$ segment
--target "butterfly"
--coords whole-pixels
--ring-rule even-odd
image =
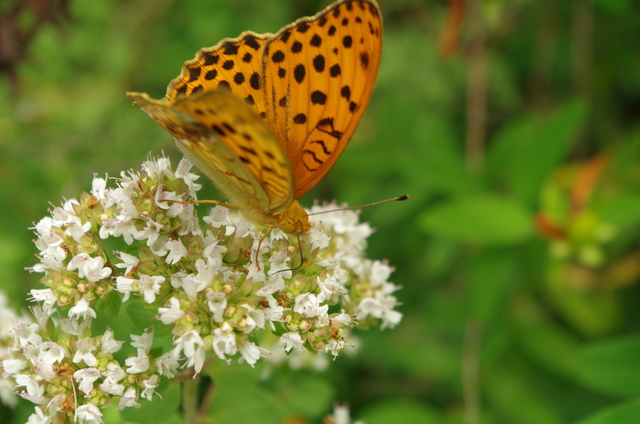
[[[175,144],[199,169],[205,173],[231,202],[228,207],[239,210],[247,219],[262,225],[279,228],[289,234],[309,231],[308,215],[296,201],[321,180],[334,164],[350,140],[370,100],[381,60],[382,24],[380,11],[375,0],[340,0],[313,16],[301,18],[274,34],[259,34],[248,31],[233,39],[224,39],[213,47],[201,49],[193,59],[184,63],[180,75],[169,84],[165,99],[155,100],[145,93],[126,93],[133,103],[174,136]]]

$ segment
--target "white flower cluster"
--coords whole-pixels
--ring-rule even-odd
[[[310,212],[311,231],[291,236],[276,229],[260,228],[222,206],[212,207],[201,226],[194,204],[176,203],[195,197],[199,188],[189,162],[183,159],[174,173],[167,158],[145,161],[141,172],[122,173],[115,188],[107,188],[106,179],[94,178],[92,194],[82,194],[80,201],[69,200],[35,225],[40,262],[32,270],[44,273],[45,290],[33,290],[31,295],[43,305],[35,309],[37,324],[20,324],[14,328],[13,358],[3,361],[4,377],[12,377],[23,390],[19,395],[39,405],[29,423],[47,424],[56,415],[72,415],[81,423],[101,422],[101,410],[117,396],[119,409],[137,405],[140,397],[150,400],[161,375],[174,378],[180,366],[200,373],[209,355],[230,362],[233,357],[252,365],[269,353],[260,342],[263,333],[278,334],[278,344],[286,352],[300,354],[306,350],[329,353],[335,357],[348,343],[345,336],[350,328],[371,326],[394,327],[401,319],[393,293],[399,288],[387,280],[393,269],[384,262],[368,260],[362,255],[372,228],[358,221],[357,212],[347,211],[324,212],[336,209],[336,205],[314,206]],[[157,310],[157,327],[168,326],[173,336],[173,348],[161,356],[152,356],[153,333],[132,337],[135,352],[122,365],[113,358],[124,342],[117,342],[111,329],[94,338],[90,324],[100,311],[95,305],[109,296]],[[126,248],[108,252],[104,244],[111,242]],[[65,311],[67,319],[51,318]]]

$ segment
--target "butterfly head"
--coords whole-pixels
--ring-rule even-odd
[[[306,211],[304,211],[297,201],[294,201],[285,212],[278,215],[277,218],[279,222],[277,226],[284,232],[288,234],[292,234],[309,231],[311,228],[308,215]]]

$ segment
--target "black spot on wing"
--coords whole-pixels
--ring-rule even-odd
[[[279,63],[283,61],[284,61],[285,57],[284,53],[280,50],[274,52],[271,58],[274,63]]]
[[[361,52],[360,57],[360,63],[363,69],[365,70],[368,68],[369,62],[369,54],[366,52]]]
[[[302,83],[305,77],[306,73],[305,66],[301,64],[298,64],[294,69],[294,77],[297,83]]]
[[[310,44],[315,47],[320,47],[320,46],[322,43],[322,38],[317,34],[315,34],[310,41]]]
[[[219,55],[211,52],[205,52],[201,54],[201,56],[204,60],[204,66],[208,66],[212,65],[217,64],[217,63],[219,59]]]
[[[213,69],[209,71],[204,75],[205,80],[212,80],[216,78],[218,74],[218,71],[215,69]]]
[[[260,45],[257,40],[255,36],[251,34],[247,34],[243,39],[245,45],[246,45],[254,49],[254,50],[258,50],[260,47]]]
[[[341,92],[341,96],[348,100],[350,100],[351,90],[350,92],[350,87],[347,85],[346,85],[342,87]]]
[[[236,55],[238,52],[239,48],[239,44],[237,43],[233,43],[229,41],[228,41],[222,45],[223,53],[226,55]]]
[[[198,79],[201,73],[202,68],[199,66],[192,68],[187,68],[189,75],[188,82],[192,82]]]
[[[310,98],[312,103],[315,104],[325,105],[327,99],[327,95],[321,91],[317,90],[313,92],[312,91]]]
[[[323,55],[317,55],[313,60],[314,69],[318,72],[323,72],[325,67],[325,59]]]
[[[256,72],[254,72],[251,76],[249,81],[252,88],[256,90],[260,90],[261,86],[260,75]]]

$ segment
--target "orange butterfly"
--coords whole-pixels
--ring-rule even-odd
[[[312,17],[301,18],[274,34],[258,34],[248,31],[233,39],[224,39],[214,47],[201,49],[193,60],[184,63],[180,76],[169,84],[166,97],[156,101],[144,93],[127,93],[137,106],[174,136],[177,147],[216,184],[233,204],[225,206],[240,210],[248,219],[260,224],[279,228],[288,234],[310,230],[308,216],[296,201],[323,178],[343,151],[354,132],[370,100],[381,58],[382,32],[381,14],[375,0],[340,0]]]

